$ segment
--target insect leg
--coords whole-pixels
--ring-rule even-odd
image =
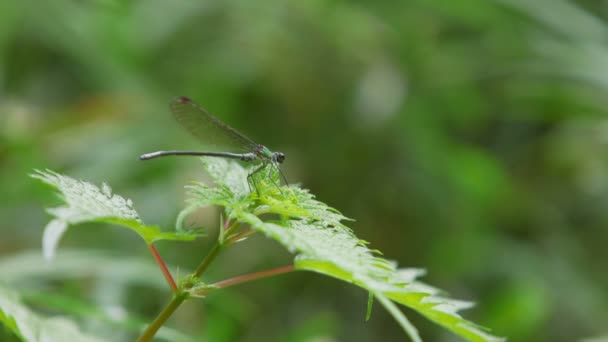
[[[247,176],[247,180],[250,187],[250,193],[251,191],[251,184],[252,182],[255,188],[256,188],[256,192],[258,191],[257,186],[257,185],[254,178],[253,177],[256,173],[260,172],[263,168],[267,166],[268,162],[263,162],[262,164]]]
[[[280,179],[278,185],[274,180],[271,175],[272,169],[272,167],[276,168],[279,172],[280,173],[281,173],[280,169],[279,169],[277,164],[275,162],[271,162],[271,167],[269,167],[267,178],[275,185],[283,196],[285,195],[281,189],[280,184]]]
[[[289,187],[289,183],[288,182],[279,165],[277,164],[275,164],[275,166],[278,171],[280,175],[283,179],[285,183],[286,186]]]

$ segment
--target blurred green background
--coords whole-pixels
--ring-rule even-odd
[[[517,0],[411,1],[162,1],[0,1],[0,282],[20,291],[32,308],[46,314],[73,314],[86,330],[113,340],[128,340],[137,335],[123,325],[126,317],[148,323],[170,297],[145,245],[133,234],[120,228],[86,225],[70,230],[62,242],[55,265],[40,261],[41,234],[49,218],[42,209],[58,203],[50,189],[27,177],[34,168],[48,168],[96,183],[108,182],[118,194],[131,198],[144,221],[170,230],[185,198],[183,185],[206,178],[197,158],[168,158],[141,163],[137,155],[161,149],[195,149],[200,146],[171,119],[167,106],[173,95],[187,95],[255,140],[288,154],[283,168],[288,179],[312,190],[319,198],[357,220],[353,227],[358,235],[402,266],[427,268],[426,282],[449,291],[450,295],[479,303],[463,315],[514,341],[569,341],[608,334],[608,157],[608,1]],[[295,273],[231,288],[180,308],[170,326],[204,341],[394,341],[406,339],[403,331],[379,305],[368,323],[364,322],[367,296],[361,289],[311,273]],[[213,281],[290,263],[290,254],[259,235],[220,256],[205,279]],[[207,210],[191,218],[189,224],[210,226],[210,236],[195,243],[160,243],[159,250],[181,276],[197,265],[216,236],[217,211]],[[405,311],[427,341],[454,341],[456,337],[412,312]],[[11,338],[0,329],[0,340]]]

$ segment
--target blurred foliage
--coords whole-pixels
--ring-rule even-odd
[[[41,231],[48,219],[41,208],[56,201],[43,186],[26,176],[35,168],[49,168],[97,183],[104,181],[132,199],[145,222],[171,228],[184,196],[183,186],[193,179],[204,180],[197,159],[172,159],[138,162],[137,155],[159,149],[196,148],[199,144],[182,132],[168,114],[167,103],[175,95],[188,95],[254,139],[286,154],[285,173],[291,182],[301,182],[321,199],[357,220],[356,234],[404,266],[428,268],[427,281],[480,304],[466,316],[515,341],[566,341],[605,334],[608,317],[607,229],[608,161],[604,153],[607,143],[608,38],[606,2],[550,0],[333,2],[325,1],[173,1],[59,0],[40,2],[0,1],[0,190],[1,257],[8,262],[24,251],[40,249]],[[369,322],[364,322],[367,293],[312,274],[295,274],[219,292],[205,301],[180,308],[171,327],[215,341],[306,340],[312,339],[361,341],[401,339],[403,333],[387,314],[377,309]],[[106,310],[120,307],[139,317],[153,317],[166,299],[166,291],[115,279],[83,277],[50,278],[42,271],[0,280],[27,293],[42,292],[70,296]],[[224,254],[207,276],[214,280],[284,264],[290,257],[276,245],[260,238],[245,243],[238,254]],[[106,250],[114,255],[150,257],[135,235],[112,228],[96,230],[82,228],[69,233],[61,246]],[[203,241],[194,247],[166,241],[159,246],[163,256],[180,267],[194,267],[210,243]],[[409,315],[425,340],[449,340],[453,337],[417,316]],[[85,330],[121,335],[92,318],[82,317]],[[217,222],[215,211],[202,211],[192,226]]]

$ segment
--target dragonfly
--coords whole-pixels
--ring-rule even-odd
[[[247,179],[251,190],[250,179],[255,184],[253,176],[268,166],[275,167],[287,185],[287,180],[278,166],[284,162],[286,155],[282,152],[273,152],[262,144],[258,144],[243,134],[209,113],[201,106],[186,96],[180,96],[173,99],[170,104],[170,109],[174,117],[186,131],[209,147],[210,151],[158,151],[141,155],[139,160],[148,160],[160,157],[171,156],[207,156],[241,160],[241,161],[261,164],[248,175]],[[279,186],[269,177],[275,185]],[[232,152],[227,152],[230,148]]]

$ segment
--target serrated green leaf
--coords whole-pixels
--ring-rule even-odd
[[[236,168],[232,166],[233,162],[222,158],[201,158],[206,167],[208,173],[216,185],[218,189],[231,194],[231,197],[240,197],[249,195],[250,190],[247,181],[248,171],[243,168]]]
[[[462,318],[457,311],[471,306],[468,302],[452,300],[437,295],[441,291],[415,280],[425,272],[419,269],[398,269],[395,263],[380,257],[380,253],[367,247],[367,242],[357,238],[349,227],[342,223],[348,219],[336,210],[317,200],[308,191],[295,187],[284,186],[278,191],[272,191],[272,185],[257,192],[258,196],[242,194],[243,186],[235,187],[236,181],[233,177],[247,177],[248,172],[236,162],[204,157],[204,162],[217,186],[211,187],[200,184],[190,187],[190,208],[207,205],[219,205],[224,207],[229,217],[248,224],[255,230],[280,243],[291,252],[296,254],[295,263],[296,268],[325,274],[359,286],[370,292],[394,317],[413,341],[421,340],[416,330],[394,303],[398,303],[414,309],[429,319],[471,341],[499,341],[503,339],[488,334],[473,323]],[[278,220],[264,220],[266,214],[276,214]],[[232,189],[237,189],[241,195],[237,199]]]
[[[181,231],[175,232],[163,232],[158,227],[148,226],[143,223],[134,209],[131,201],[118,195],[112,194],[111,188],[104,182],[100,188],[90,183],[73,179],[50,170],[42,171],[36,170],[32,177],[40,180],[47,184],[52,186],[59,190],[59,196],[65,202],[64,206],[48,209],[49,213],[55,217],[46,227],[43,239],[43,251],[46,258],[53,258],[59,241],[69,226],[87,222],[95,222],[116,224],[130,229],[138,234],[146,243],[150,244],[159,240],[192,240],[198,237],[198,233]]]
[[[268,206],[267,211],[271,213],[302,219],[303,218],[324,222],[327,225],[341,226],[346,228],[341,221],[353,221],[344,216],[337,210],[328,206],[324,203],[316,200],[314,196],[307,190],[294,187],[290,188],[285,188],[286,193],[288,189],[291,196],[283,198],[279,197],[263,197],[261,200],[262,203]]]
[[[0,287],[0,322],[4,325],[22,340],[30,342],[43,341],[47,342],[74,341],[94,342],[103,340],[96,337],[88,335],[83,333],[74,322],[66,318],[58,317],[47,318],[33,312],[21,302],[17,294],[3,287]]]

